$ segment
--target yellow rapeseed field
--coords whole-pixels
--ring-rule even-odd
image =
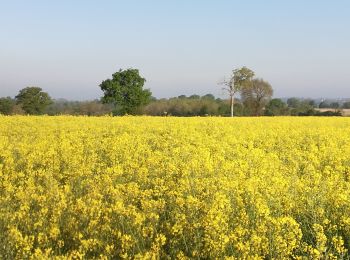
[[[0,259],[61,259],[65,258],[78,259],[96,258],[109,259],[283,259],[348,259],[350,247],[350,118],[242,118],[102,117],[98,118],[61,116],[57,117],[1,116],[0,121]]]

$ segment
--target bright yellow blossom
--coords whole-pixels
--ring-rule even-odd
[[[0,116],[0,259],[296,259],[349,259],[350,243],[350,118],[293,118],[289,117],[263,118],[203,118],[141,117],[62,117]]]

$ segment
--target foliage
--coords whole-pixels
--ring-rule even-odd
[[[114,118],[106,117],[0,117],[0,259],[131,259],[319,259],[348,259],[350,246],[350,138],[347,132],[350,126],[349,118],[223,118],[172,118],[130,117]]]
[[[151,98],[150,103],[138,111],[146,115],[159,116],[182,116],[186,117],[191,116],[230,116],[230,101],[218,98],[211,94],[207,94],[200,97],[194,97],[181,95],[176,98],[162,99]],[[111,104],[103,104],[100,100],[82,101],[70,101],[62,99],[53,100],[52,104],[47,107],[43,113],[50,115],[76,115],[95,116],[112,115],[114,106]],[[310,100],[304,100],[294,99],[297,101],[294,104],[295,108],[289,107],[280,99],[271,99],[264,109],[264,115],[270,116],[279,115],[308,116],[342,116],[341,111],[325,111],[321,112],[314,109]],[[26,114],[19,105],[10,102],[11,98],[0,98],[0,113],[4,114],[19,115]],[[243,104],[240,99],[236,99],[233,108],[233,116],[248,116],[253,114],[250,108],[247,104]],[[342,108],[346,107],[346,103],[344,103]]]
[[[262,115],[264,107],[267,105],[273,94],[273,90],[270,84],[267,82],[261,79],[253,79],[250,83],[243,86],[241,90],[241,97],[244,104],[250,111],[251,115],[258,116]]]
[[[21,90],[20,90],[19,94],[15,97],[16,101],[17,104],[21,106],[25,113],[32,115],[39,115],[44,113],[46,108],[52,103],[51,97],[50,97],[48,93],[42,91],[42,89],[38,87],[27,87]]]
[[[331,107],[329,103],[327,101],[323,101],[319,104],[319,108],[330,108]]]
[[[236,69],[232,71],[232,74],[229,80],[221,83],[226,87],[222,88],[227,91],[229,95],[230,103],[230,108],[231,112],[230,113],[231,117],[234,116],[234,101],[235,95],[241,91],[243,87],[249,85],[251,81],[254,76],[254,72],[246,67],[241,67],[243,68]]]
[[[215,100],[215,96],[212,94],[209,93],[205,95],[200,98],[210,100]]]
[[[288,107],[292,108],[291,109],[290,111],[292,116],[311,116],[318,115],[317,111],[314,109],[315,103],[313,100],[305,99],[303,99],[291,98],[287,100]]]
[[[200,96],[195,94],[192,95],[188,98],[193,99],[200,99]]]
[[[212,94],[208,94],[198,98],[193,99],[193,98],[182,95],[176,98],[165,99],[161,99],[153,101],[144,108],[143,113],[147,115],[158,116],[182,116],[186,117],[191,116],[230,116],[230,103],[228,100],[216,99]],[[236,116],[242,116],[247,115],[246,111],[242,104],[237,100],[233,107],[233,114]]]
[[[289,98],[287,101],[287,103],[288,107],[293,108],[298,108],[300,105],[300,100],[298,98],[292,97],[293,98]]]
[[[307,102],[312,108],[316,108],[317,106],[314,100],[312,99],[305,99],[304,102]]]
[[[144,108],[143,113],[148,115],[159,116],[169,115],[176,116],[190,116],[223,115],[226,113],[219,109],[223,106],[227,106],[227,102],[224,100],[216,100],[214,96],[208,93],[207,95],[200,97],[193,98],[192,96],[188,97],[182,95],[176,98],[164,99],[155,100],[148,105]]]
[[[101,90],[103,91],[104,95],[102,99],[104,103],[113,103],[116,107],[116,112],[119,114],[136,114],[140,112],[140,108],[145,105],[148,104],[151,98],[151,92],[147,89],[143,89],[144,84],[146,80],[139,75],[139,71],[136,69],[129,69],[125,70],[120,70],[112,75],[112,79],[108,79],[103,81],[100,85]]]
[[[0,114],[7,115],[9,115],[13,113],[13,110],[15,105],[15,101],[10,97],[2,97],[4,98],[0,98]]]
[[[344,102],[342,106],[342,108],[346,109],[350,109],[350,101],[346,101],[348,102]]]
[[[286,103],[285,103],[280,99],[272,99],[266,106],[265,111],[265,115],[270,116],[274,116],[289,115],[290,111]]]
[[[99,116],[112,114],[113,110],[113,105],[107,104],[103,104],[100,100],[84,101],[70,101],[62,99],[54,100],[52,104],[47,108],[45,112],[49,115],[78,115],[95,116]]]
[[[340,105],[338,102],[333,102],[330,104],[330,108],[337,109],[341,106]]]
[[[232,81],[233,79],[232,85],[233,83],[233,88],[234,88],[238,91],[239,91],[246,85],[251,81],[255,74],[253,71],[246,67],[241,67],[243,68],[233,70],[233,75],[231,79]]]
[[[219,105],[216,101],[205,98],[200,99],[196,98],[192,98],[178,97],[180,98],[162,99],[152,102],[144,108],[143,112],[148,115],[159,116],[169,115],[176,116],[197,116],[214,115],[218,115]]]

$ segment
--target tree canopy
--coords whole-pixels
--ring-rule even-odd
[[[151,98],[152,93],[147,89],[143,88],[145,82],[146,82],[145,78],[141,77],[137,69],[130,69],[122,70],[122,69],[112,75],[112,79],[106,79],[99,85],[104,94],[102,101],[105,103],[112,103],[115,105],[116,113],[121,115],[126,114],[136,114],[140,112],[140,108],[145,105],[149,103]]]
[[[15,104],[14,100],[10,97],[3,97],[1,98],[0,99],[0,114],[9,115],[13,112],[13,108]]]
[[[345,109],[350,109],[350,101],[346,101],[348,102],[344,102],[342,107]]]
[[[242,87],[241,94],[242,100],[246,107],[250,110],[252,115],[259,116],[263,114],[263,110],[271,98],[273,94],[273,90],[270,84],[262,79],[253,79],[250,84],[246,84]]]
[[[243,68],[236,69],[232,71],[232,75],[229,81],[224,81],[222,84],[226,86],[223,89],[227,91],[229,95],[230,99],[230,113],[232,118],[234,114],[234,98],[237,93],[241,91],[243,87],[249,84],[254,76],[254,72],[246,67],[241,67]]]
[[[15,97],[16,101],[17,104],[20,105],[24,112],[28,114],[35,115],[43,114],[44,113],[46,108],[52,103],[52,100],[48,93],[41,91],[43,90],[39,87],[27,87],[19,91],[19,94]]]
[[[288,115],[289,113],[289,109],[286,103],[281,100],[282,99],[276,98],[275,99],[271,99],[269,103],[266,106],[265,111],[265,115],[270,116],[275,116]]]

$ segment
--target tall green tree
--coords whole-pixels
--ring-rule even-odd
[[[15,106],[15,101],[10,97],[4,97],[0,98],[0,114],[7,115],[8,115],[12,114],[14,106]]]
[[[263,114],[263,110],[266,105],[267,105],[273,94],[273,90],[271,85],[267,82],[262,79],[253,79],[250,83],[243,86],[241,90],[241,97],[244,104],[250,111],[251,114],[255,116],[259,116]]]
[[[15,97],[16,101],[17,104],[21,106],[25,113],[33,115],[37,115],[42,114],[44,113],[46,108],[51,104],[52,104],[52,100],[48,93],[41,91],[43,90],[39,87],[27,87],[19,91],[19,94]]]
[[[116,109],[116,113],[121,115],[128,114],[135,114],[139,113],[142,107],[150,102],[151,96],[152,94],[149,89],[144,89],[145,78],[141,77],[137,69],[128,69],[124,70],[120,70],[112,75],[112,79],[106,79],[99,85],[104,94],[101,100],[105,103],[110,103],[114,104]]]
[[[232,118],[234,114],[234,99],[236,94],[240,92],[243,87],[250,84],[251,81],[254,76],[254,72],[246,67],[241,67],[243,68],[233,70],[232,73],[231,77],[229,81],[224,81],[222,84],[226,86],[223,89],[227,91],[229,95],[230,101],[230,114]]]

